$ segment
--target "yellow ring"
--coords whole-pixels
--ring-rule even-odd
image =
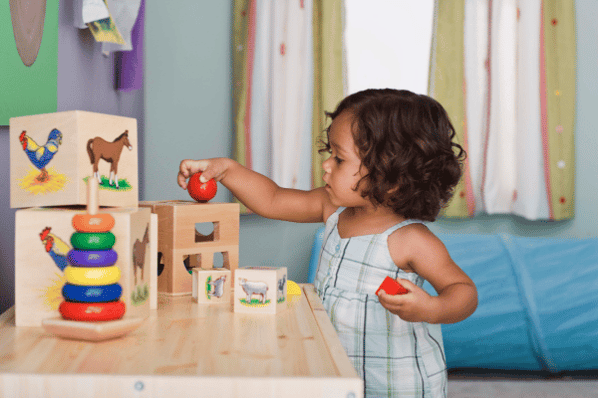
[[[64,274],[68,283],[76,285],[91,286],[102,286],[117,283],[120,278],[120,270],[117,266],[101,267],[77,267],[67,266],[64,271]]]

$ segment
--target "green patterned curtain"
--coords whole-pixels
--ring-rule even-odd
[[[456,132],[458,142],[467,150],[465,133],[466,127],[464,76],[464,0],[445,1],[440,0],[435,2],[434,19],[434,26],[431,52],[429,93],[444,106],[450,117]],[[472,205],[467,199],[472,197],[467,188],[467,183],[469,172],[469,167],[465,167],[464,176],[457,185],[455,192],[447,207],[443,210],[443,216],[464,218],[473,215]]]
[[[470,154],[479,153],[478,157],[471,157],[465,162],[464,175],[442,216],[458,218],[472,217],[480,213],[510,213],[533,219],[563,220],[574,217],[574,185],[575,174],[574,139],[576,62],[575,11],[573,0],[530,0],[525,3],[490,0],[485,14],[467,7],[467,0],[436,0],[429,86],[429,93],[447,108],[457,134],[458,140]],[[483,79],[469,79],[469,72],[477,66],[472,61],[474,50],[465,47],[465,43],[471,43],[471,36],[466,36],[468,27],[483,30],[487,54],[478,62],[484,65]],[[504,55],[506,41],[511,46],[513,63],[499,62]],[[536,105],[528,106],[520,100],[525,94]],[[483,97],[472,98],[474,84]],[[537,128],[529,130],[529,120],[537,120]],[[501,102],[506,97],[512,98],[512,105]],[[475,117],[484,123],[467,124]],[[510,147],[500,140],[513,139]],[[537,174],[527,167],[531,164],[537,168]],[[509,87],[514,95],[503,95]],[[515,126],[512,132],[503,128],[511,125]],[[537,152],[538,160],[528,160]],[[480,24],[474,18],[485,18]],[[532,193],[531,187],[541,187]],[[503,24],[506,16],[509,23]]]
[[[542,44],[545,56],[540,59],[544,62],[545,78],[543,82],[545,101],[544,112],[542,118],[544,131],[547,138],[544,142],[546,161],[548,166],[547,184],[550,188],[549,197],[551,211],[550,218],[556,220],[574,218],[574,138],[575,116],[576,71],[575,9],[573,0],[566,1],[560,0],[543,0],[543,37]]]
[[[343,48],[343,0],[313,0],[312,27],[313,75],[312,136],[312,174],[311,179],[313,187],[323,186],[322,156],[318,152],[320,140],[324,137],[323,133],[327,123],[324,111],[333,111],[344,95],[344,83],[345,78]],[[234,0],[233,13],[233,69],[234,121],[235,137],[234,158],[242,164],[251,167],[252,163],[250,147],[251,143],[251,102],[256,43],[256,13],[260,10],[256,0]],[[241,212],[248,212],[243,207]]]
[[[313,23],[314,75],[314,90],[312,134],[313,138],[313,152],[312,156],[313,162],[313,187],[319,187],[324,185],[322,163],[324,159],[317,151],[321,148],[320,141],[325,138],[325,130],[328,122],[325,117],[325,111],[332,112],[345,95],[345,83],[346,74],[344,70],[345,59],[343,48],[343,39],[344,13],[342,0],[314,0]]]

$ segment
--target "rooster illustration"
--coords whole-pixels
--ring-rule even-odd
[[[32,163],[35,167],[41,170],[41,174],[36,177],[36,180],[40,182],[44,182],[48,180],[48,173],[45,168],[52,159],[58,150],[59,145],[62,143],[62,134],[58,129],[53,129],[48,136],[48,140],[45,145],[41,146],[36,143],[32,138],[26,135],[26,131],[23,131],[19,137],[21,143],[25,152]]]
[[[67,255],[70,249],[67,243],[62,240],[51,232],[51,227],[46,227],[40,234],[40,238],[44,246],[46,251],[51,257],[54,261],[60,270],[63,271],[68,264]]]

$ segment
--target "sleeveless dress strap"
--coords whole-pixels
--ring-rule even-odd
[[[393,226],[392,226],[382,233],[379,235],[383,235],[387,237],[398,229],[411,224],[417,223],[424,224],[424,221],[415,219],[408,219]]]

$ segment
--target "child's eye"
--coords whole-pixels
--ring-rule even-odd
[[[339,164],[341,164],[344,160],[340,158],[337,156],[334,157],[336,163]]]

